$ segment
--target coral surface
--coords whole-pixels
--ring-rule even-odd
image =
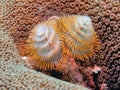
[[[29,70],[31,69],[27,68],[21,57],[17,51],[16,47],[13,41],[14,40],[10,38],[8,34],[1,29],[0,30],[0,62],[0,73],[1,71],[0,78],[0,90],[90,90],[84,87],[79,85],[73,84],[63,81],[56,79],[50,76],[48,76],[42,73],[34,71],[35,70]]]
[[[89,15],[92,19],[93,25],[100,38],[102,44],[101,49],[93,58],[92,56],[91,62],[96,63],[102,67],[102,73],[100,74],[99,81],[100,83],[105,82],[112,90],[115,89],[120,88],[120,73],[119,75],[120,69],[120,20],[120,1],[118,0],[0,0],[0,25],[4,30],[5,31],[15,38],[14,39],[14,40],[21,55],[27,55],[27,52],[22,48],[24,48],[24,44],[30,33],[32,29],[36,24],[42,20],[44,20],[53,15],[58,15],[58,16],[66,14],[74,14]],[[79,62],[77,61],[78,64],[85,66],[90,65],[88,61],[83,62]]]

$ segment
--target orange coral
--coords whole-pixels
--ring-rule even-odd
[[[8,0],[3,0],[1,1],[0,2],[1,7],[0,9],[1,13],[0,11],[0,26],[2,26],[6,31],[7,32],[13,35],[15,39],[15,44],[16,42],[17,46],[20,46],[19,39],[20,35],[15,32],[18,30],[20,31],[18,32],[25,31],[24,33],[28,36],[22,37],[27,39],[30,32],[37,22],[38,21],[44,20],[44,17],[47,18],[51,15],[55,15],[54,12],[57,13],[55,12],[59,13],[56,15],[71,14],[75,14],[73,13],[80,14],[88,14],[92,19],[94,27],[100,37],[101,42],[106,48],[101,49],[93,58],[92,56],[91,62],[98,62],[98,64],[102,66],[104,65],[110,69],[112,71],[111,68],[112,63],[114,63],[114,60],[117,60],[119,56],[114,58],[112,62],[111,60],[112,56],[114,53],[118,54],[119,52],[120,51],[113,52],[115,51],[111,50],[111,47],[116,46],[120,47],[119,46],[120,38],[119,39],[120,23],[120,13],[119,15],[120,9],[120,1],[118,0],[70,0],[72,1],[68,0],[35,0],[31,2],[36,4],[38,5],[34,7],[39,10],[39,12],[35,17],[31,18],[29,13],[32,12],[34,8],[31,8],[30,3],[32,3],[27,0],[20,1]],[[115,81],[114,81],[106,79],[100,75],[100,82],[102,82],[104,78],[104,80],[109,81],[108,83],[110,88],[119,88],[118,81],[119,83],[119,79],[117,76]],[[70,7],[69,7],[71,2],[74,3],[72,2],[76,3],[76,6],[74,6],[78,9],[79,7],[79,11],[77,12]],[[54,10],[51,6],[54,4],[56,5],[60,8],[57,12],[57,9]],[[108,40],[110,41],[106,43],[106,39],[107,41],[108,39],[109,34],[112,34],[113,36],[111,40]],[[20,17],[14,17],[11,13],[15,11],[18,11],[16,16],[18,16]],[[26,21],[25,24],[20,25],[19,22],[19,20],[24,20]],[[115,75],[114,72],[109,72],[107,73],[110,74],[110,78],[109,79],[111,78]],[[85,5],[88,4],[90,5],[90,9],[86,10],[85,9]],[[22,50],[18,48],[20,53],[23,55],[27,55],[28,54],[21,51]],[[115,15],[114,19],[111,19],[110,20],[110,16],[112,13],[112,17]],[[37,21],[32,18],[35,18],[37,16],[39,16]],[[109,19],[109,24],[104,22],[107,20],[108,20],[109,17],[110,21]],[[32,26],[30,28],[26,28],[28,24]],[[105,56],[104,57],[104,58],[100,58],[101,55]],[[101,27],[99,27],[99,22],[101,23]],[[18,25],[22,26],[20,30]],[[105,58],[108,54],[111,54],[107,57],[109,58]],[[25,9],[28,8],[28,7],[32,9],[31,11],[29,9]],[[87,62],[83,64],[85,64],[85,66],[87,66]],[[22,8],[23,11],[19,10],[22,9],[19,7],[23,7]],[[45,4],[43,3],[49,3],[49,5]],[[95,19],[91,17],[96,17],[96,21]],[[99,9],[96,9],[94,8],[99,7]],[[116,31],[119,34],[115,34]],[[15,19],[15,18],[20,18],[16,20]],[[14,8],[14,4],[15,6],[17,8]],[[115,26],[114,24],[113,20],[114,22],[115,20]],[[22,18],[20,16],[22,16],[24,17]],[[104,52],[104,54],[102,53],[100,52]],[[25,17],[27,17],[27,18],[23,18]],[[23,45],[25,43],[24,41]],[[115,67],[117,67],[116,64]],[[115,69],[112,70],[115,71]],[[65,8],[65,13],[64,11]],[[23,14],[21,15],[18,14]],[[112,8],[111,6],[112,4]],[[4,5],[4,9],[3,7]],[[2,12],[2,16],[1,14]],[[114,26],[114,30],[113,28]],[[10,22],[7,22],[8,21]]]

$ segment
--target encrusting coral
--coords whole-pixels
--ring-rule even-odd
[[[100,83],[105,82],[112,90],[115,89],[119,88],[120,85],[119,78],[120,64],[119,66],[120,50],[120,38],[119,34],[120,30],[120,1],[118,0],[0,0],[0,25],[4,30],[5,31],[14,37],[14,40],[21,55],[27,55],[27,52],[23,49],[26,45],[24,44],[28,37],[33,27],[39,22],[53,15],[58,15],[58,16],[66,14],[76,14],[87,15],[91,17],[95,30],[99,36],[101,41],[101,46],[102,44],[100,51],[92,57],[89,61],[96,63],[102,67],[102,71],[99,77],[99,81]],[[85,66],[85,67],[90,64],[86,59],[84,62],[80,62],[76,61],[78,65],[79,64]]]
[[[0,30],[0,62],[0,73],[1,71],[0,78],[0,90],[30,90],[61,90],[90,90],[84,87],[79,85],[73,84],[63,81],[56,79],[52,77],[46,75],[40,72],[37,72],[26,67],[26,66],[21,57],[17,51],[16,47],[14,43],[13,39],[10,38],[8,34],[1,29]]]

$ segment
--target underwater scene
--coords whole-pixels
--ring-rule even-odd
[[[120,90],[120,0],[0,0],[0,90]]]

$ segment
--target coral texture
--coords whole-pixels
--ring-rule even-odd
[[[35,70],[30,70],[30,69],[25,67],[25,63],[23,61],[20,57],[21,57],[17,51],[16,47],[13,41],[14,40],[10,38],[8,34],[1,29],[0,30],[0,62],[0,73],[1,71],[0,78],[0,90],[90,90],[84,87],[79,85],[73,84],[63,81],[56,79],[52,77],[46,75],[42,73],[34,71]]]
[[[90,60],[96,63],[102,67],[102,72],[99,78],[99,82],[103,82],[107,83],[110,88],[113,89],[119,88],[120,84],[119,72],[120,70],[120,35],[119,37],[120,31],[120,1],[118,0],[15,0],[0,0],[0,25],[4,30],[5,31],[14,37],[14,40],[21,55],[27,55],[27,52],[23,49],[25,45],[26,44],[24,44],[28,37],[32,29],[36,24],[42,20],[46,19],[51,16],[54,15],[74,14],[89,15],[92,19],[93,25],[100,38],[102,45],[101,50]],[[85,61],[84,63],[82,62],[76,62],[79,64],[85,66],[89,65],[89,62]]]

